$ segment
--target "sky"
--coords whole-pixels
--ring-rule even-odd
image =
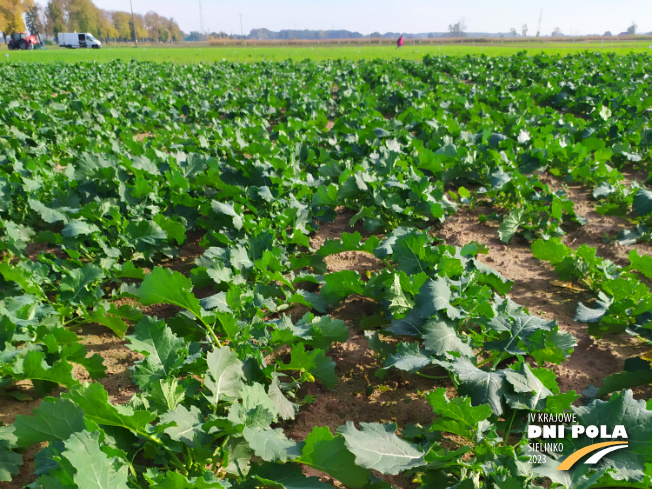
[[[368,34],[376,31],[412,33],[427,32],[446,32],[450,24],[463,20],[469,32],[509,32],[513,27],[520,33],[523,25],[527,23],[529,35],[535,35],[541,14],[541,35],[550,35],[557,26],[566,35],[601,34],[609,30],[615,35],[627,29],[634,21],[638,26],[637,33],[652,32],[652,0],[345,0],[249,0],[228,2],[216,0],[132,0],[134,12],[143,13],[153,10],[167,17],[173,17],[185,32],[200,31],[200,2],[203,15],[204,30],[240,34],[242,30],[247,35],[252,28],[267,28],[274,31],[285,29],[344,29]],[[93,0],[101,9],[130,11],[129,0]]]

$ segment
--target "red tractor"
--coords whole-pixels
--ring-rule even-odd
[[[9,37],[8,46],[8,50],[15,50],[19,49],[24,50],[30,50],[35,48],[39,49],[42,45],[41,41],[35,36],[24,32],[20,33],[14,33]]]

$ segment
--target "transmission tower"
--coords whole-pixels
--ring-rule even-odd
[[[540,10],[540,13],[538,23],[537,31],[536,33],[536,37],[540,37],[542,18],[542,10]]]
[[[198,0],[199,4],[199,8],[200,24],[200,35],[203,36],[204,34],[204,24],[202,11],[201,0]]]

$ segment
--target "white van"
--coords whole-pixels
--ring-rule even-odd
[[[72,48],[101,48],[102,46],[101,42],[96,39],[91,33],[58,33],[57,37],[59,42],[59,47]]]

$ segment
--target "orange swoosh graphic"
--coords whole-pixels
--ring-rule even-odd
[[[587,454],[595,451],[601,448],[614,445],[626,445],[628,442],[616,441],[611,442],[604,442],[590,445],[579,450],[570,455],[558,466],[556,470],[568,470],[581,458]]]

